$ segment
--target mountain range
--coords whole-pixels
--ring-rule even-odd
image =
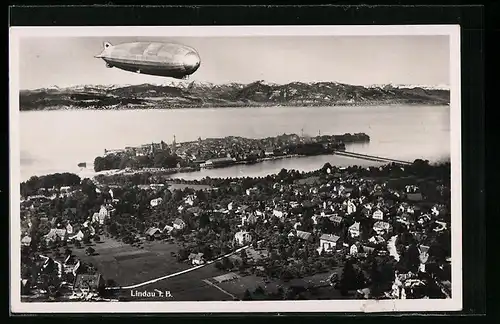
[[[247,84],[235,83],[219,84],[192,82],[188,83],[148,84],[117,86],[86,85],[66,88],[54,87],[20,91],[20,110],[96,109],[155,109],[200,108],[271,106],[323,106],[405,104],[440,105],[449,105],[450,91],[442,87],[434,87],[402,85],[378,85],[366,86],[352,85],[335,82],[322,82],[312,83],[294,82],[286,84],[273,84],[262,81]]]

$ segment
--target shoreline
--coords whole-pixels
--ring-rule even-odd
[[[51,175],[57,173],[72,173],[79,176],[82,180],[86,178],[96,181],[98,176],[104,176],[106,177],[121,174],[129,175],[133,174],[149,172],[168,172],[168,169],[154,168],[146,168],[134,170],[126,169],[117,169],[105,170],[97,172],[94,171],[87,166],[86,170],[78,172],[65,171],[63,170],[56,172],[41,174],[33,174],[25,180],[19,182],[22,183],[27,181],[34,176],[39,177]],[[240,165],[251,165],[264,162],[281,160],[293,158],[300,158],[313,157],[315,156],[297,155],[289,155],[286,156],[262,158],[262,161],[254,163],[248,163],[242,162],[227,166],[209,169],[206,170],[223,169]],[[200,170],[194,171],[181,172],[177,171],[170,174],[169,175],[198,172],[206,168],[201,168]],[[450,158],[446,158],[436,159],[435,161],[431,161],[431,164],[438,164]],[[360,158],[341,155],[338,155],[343,157],[355,160],[361,160]],[[375,162],[384,165],[392,162]],[[174,180],[185,180],[182,178],[171,178]],[[359,164],[353,163],[352,167]],[[331,156],[336,154],[327,154]],[[314,155],[318,157],[322,155]]]
[[[219,109],[233,109],[256,108],[333,108],[362,107],[385,106],[396,106],[400,105],[409,106],[437,106],[450,107],[450,103],[438,103],[434,102],[426,103],[392,102],[391,103],[383,102],[364,102],[362,103],[343,103],[335,105],[309,105],[305,104],[287,105],[260,104],[243,106],[241,105],[207,106],[161,107],[152,107],[146,106],[142,107],[104,108],[65,107],[37,109],[18,109],[21,112],[60,111],[122,111],[145,110],[181,110],[196,109],[201,110],[206,109],[210,109],[214,110]]]

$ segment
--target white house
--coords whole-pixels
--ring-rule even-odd
[[[238,245],[245,245],[251,242],[252,241],[252,237],[251,234],[245,231],[240,231],[235,234],[235,240]]]
[[[71,240],[75,239],[77,241],[82,241],[84,237],[84,235],[82,231],[80,229],[76,234],[68,238]]]
[[[182,219],[178,218],[173,222],[173,227],[177,230],[181,230],[185,228],[186,226],[186,224]]]
[[[73,226],[68,222],[66,226],[66,230],[68,235],[69,235],[73,234]]]
[[[66,233],[67,235],[66,229],[56,229],[52,228],[49,232],[49,233],[45,235],[46,242],[47,241],[55,241],[57,237],[58,238],[62,240],[64,240],[66,237]]]
[[[101,205],[99,212],[99,217],[104,220],[109,217],[109,213],[110,214],[107,208],[103,205]]]
[[[347,214],[349,215],[355,212],[356,212],[356,205],[351,201],[349,201],[347,205]]]
[[[98,223],[99,221],[99,213],[95,213],[92,215],[91,222],[94,223]]]
[[[157,199],[153,199],[150,201],[150,205],[153,207],[155,207],[161,204],[163,200],[162,198],[155,198]]]
[[[358,252],[358,248],[356,244],[352,244],[350,248],[350,254],[352,255],[356,255]]]
[[[25,236],[21,239],[21,244],[24,246],[30,246],[32,240],[30,236],[27,235]]]
[[[205,263],[204,256],[204,254],[203,253],[199,253],[195,254],[193,253],[188,256],[189,261],[190,259],[192,263],[192,265],[200,265]]]
[[[390,224],[386,222],[382,221],[377,221],[373,226],[374,231],[378,234],[376,235],[383,235],[389,232],[390,228]]]
[[[378,220],[383,220],[383,216],[384,216],[383,212],[379,209],[378,209],[372,214],[372,218]]]
[[[282,218],[284,217],[284,212],[280,210],[276,209],[273,210],[273,215],[281,219]]]
[[[185,198],[185,204],[192,206],[194,205],[194,200],[195,198],[191,196],[189,196]]]
[[[435,221],[435,224],[438,225],[434,230],[436,232],[440,232],[447,229],[447,224],[444,222],[439,221]]]
[[[329,234],[322,234],[320,238],[320,243],[319,250],[322,251],[329,252],[335,250],[337,246],[338,241],[340,237],[335,235]]]
[[[368,240],[370,243],[377,244],[381,244],[385,243],[385,239],[382,237],[378,235],[374,236],[373,236]]]
[[[170,225],[166,225],[163,229],[163,232],[166,233],[170,233],[174,228],[174,227]]]
[[[60,187],[60,193],[69,193],[71,191],[71,187],[69,186],[62,186],[64,187]]]
[[[351,237],[356,238],[354,237],[359,237],[360,233],[360,224],[359,222],[355,222],[354,224],[350,226],[348,230]]]
[[[430,247],[425,245],[420,245],[419,248],[420,255],[419,256],[420,261],[419,270],[421,272],[425,272],[425,264],[426,264],[428,260],[429,254],[428,254]]]

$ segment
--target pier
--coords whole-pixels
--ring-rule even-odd
[[[393,159],[375,156],[357,153],[345,151],[339,151],[337,150],[333,153],[341,156],[345,156],[355,158],[362,159],[379,162],[388,163],[393,163],[405,165],[410,165],[413,163],[412,162]]]

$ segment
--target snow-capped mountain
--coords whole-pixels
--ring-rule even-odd
[[[442,86],[402,85],[378,85],[368,86],[352,85],[335,82],[316,82],[312,83],[298,82],[280,84],[258,81],[247,84],[236,83],[218,84],[196,81],[172,81],[159,84],[117,85],[88,85],[72,86],[68,88],[58,88],[54,87],[34,90],[24,90],[20,92],[20,110],[66,109],[143,109],[168,109],[179,108],[273,106],[321,106],[344,105],[406,104],[424,104],[447,105],[449,101],[449,91]]]

